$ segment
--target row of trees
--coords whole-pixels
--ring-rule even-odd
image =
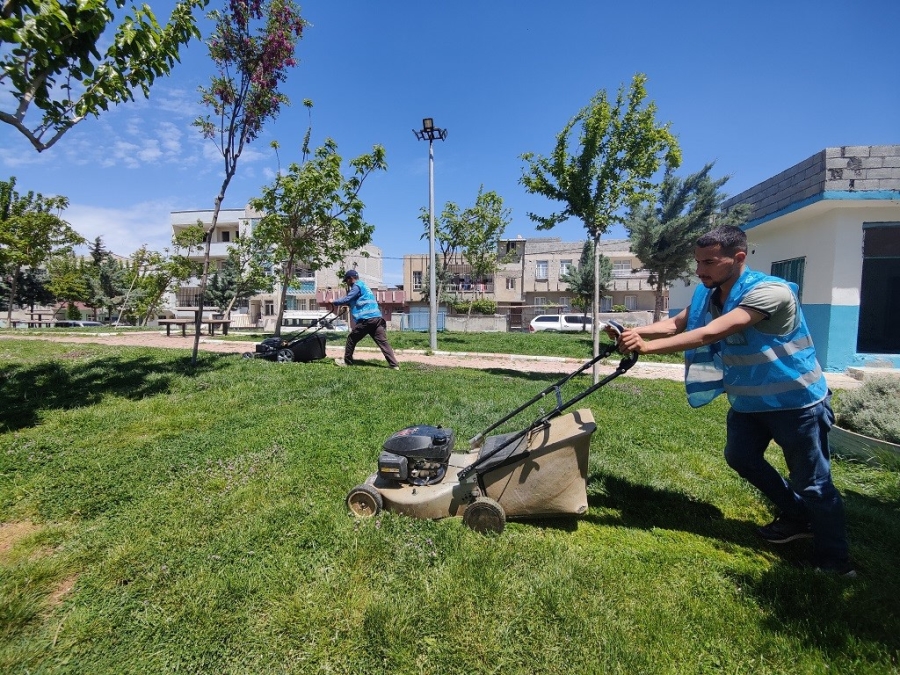
[[[600,239],[615,223],[624,225],[629,234],[632,250],[648,271],[657,296],[655,318],[659,319],[663,292],[673,281],[687,276],[693,267],[693,243],[701,233],[719,224],[740,224],[746,217],[746,211],[739,209],[726,213],[721,209],[724,198],[720,190],[729,177],[714,180],[709,176],[712,164],[682,180],[674,175],[682,160],[680,147],[668,124],[657,123],[655,103],[646,101],[646,75],[637,73],[628,90],[621,86],[613,103],[603,90],[572,118],[557,136],[553,152],[547,157],[528,152],[521,156],[526,163],[520,182],[529,193],[541,195],[562,205],[551,215],[528,214],[540,229],[549,229],[572,218],[580,220],[585,228],[588,241],[593,243],[593,344],[595,356],[599,349],[598,317],[601,293],[601,268]],[[665,172],[661,185],[653,181],[661,169]],[[582,271],[573,281],[583,282],[585,275]],[[594,367],[594,382],[598,380],[598,368]]]
[[[674,174],[681,162],[681,149],[668,124],[657,123],[655,104],[646,100],[646,77],[640,73],[634,76],[629,89],[620,88],[614,101],[602,90],[564,126],[549,157],[526,152],[522,157],[526,164],[520,181],[527,191],[560,203],[562,208],[549,215],[527,214],[539,229],[550,229],[573,218],[583,222],[587,240],[578,264],[561,277],[575,297],[574,304],[585,311],[593,307],[595,327],[601,298],[606,292],[612,277],[611,262],[600,253],[600,239],[614,224],[622,224],[628,233],[632,251],[640,260],[656,293],[654,320],[660,319],[664,293],[673,282],[691,276],[694,243],[701,234],[718,225],[743,223],[747,216],[746,206],[724,211],[725,194],[721,190],[730,177],[712,178],[713,162],[682,179]],[[493,192],[484,192],[482,186],[474,206],[464,209],[449,201],[435,221],[437,296],[452,305],[458,298],[447,290],[452,262],[462,258],[476,278],[494,274],[503,260],[499,253],[499,241],[510,219],[501,197]],[[423,208],[420,214],[428,235],[428,210]],[[597,351],[600,342],[595,331],[594,347]],[[662,182],[654,182],[662,169]]]
[[[158,253],[143,247],[126,259],[118,258],[108,251],[99,236],[88,247],[88,256],[75,256],[74,247],[89,243],[62,218],[67,201],[64,197],[48,197],[32,192],[21,194],[16,188],[16,178],[6,181],[0,182],[0,304],[6,311],[7,322],[11,321],[13,305],[32,307],[54,303],[81,304],[93,310],[94,319],[101,311],[105,316],[122,315],[145,321],[159,309],[165,294],[197,272],[196,264],[188,260],[188,254],[196,243],[198,232],[190,232],[174,240],[172,248]]]
[[[549,156],[525,153],[521,183],[529,193],[540,194],[563,205],[551,215],[527,214],[543,230],[572,218],[580,219],[593,246],[593,275],[588,274],[586,257],[570,272],[573,288],[593,280],[593,310],[597,313],[604,276],[599,240],[616,222],[624,224],[632,241],[632,250],[641,259],[657,291],[657,317],[664,289],[690,269],[693,239],[716,222],[742,222],[743,211],[722,212],[720,187],[729,179],[711,179],[711,165],[681,180],[674,173],[681,163],[681,149],[668,124],[657,123],[655,104],[646,100],[645,75],[636,74],[628,90],[621,86],[614,101],[602,90],[563,127]],[[0,120],[17,128],[39,152],[51,146],[74,124],[133,97],[137,89],[146,96],[155,78],[167,75],[179,57],[180,48],[199,35],[194,13],[205,8],[208,0],[180,0],[163,26],[146,5],[118,15],[105,0],[37,0],[5,3],[0,14],[0,86],[12,94],[14,108],[0,111]],[[227,0],[223,9],[208,14],[215,27],[206,45],[218,73],[200,93],[209,112],[194,123],[217,146],[224,161],[224,175],[210,224],[202,233],[205,255],[200,278],[200,307],[210,297],[223,294],[225,285],[215,271],[210,282],[209,251],[218,213],[242,152],[288,100],[278,89],[295,63],[294,51],[305,24],[292,0]],[[335,142],[329,138],[317,151],[310,151],[308,130],[301,149],[301,163],[290,165],[253,205],[264,212],[256,257],[267,254],[280,261],[282,288],[287,288],[298,260],[317,268],[370,241],[372,227],[363,220],[359,190],[368,175],[387,168],[381,146],[350,162],[354,176],[345,180]],[[51,251],[62,252],[84,241],[59,218],[66,199],[29,194],[12,198],[13,180],[0,204],[7,212],[0,241],[0,262],[7,270],[11,299],[24,269],[35,270]],[[449,201],[436,228],[442,252],[437,283],[445,285],[448,260],[458,252],[478,277],[490,274],[500,264],[497,245],[510,218],[498,194],[481,189],[473,206],[463,209]],[[153,296],[136,282],[166,267],[168,259],[143,250],[130,263],[136,296]],[[112,268],[85,284],[89,303],[112,297]],[[48,248],[22,246],[17,228],[43,227]],[[238,287],[251,275],[239,261],[228,273]],[[53,264],[70,278],[72,264],[58,261]],[[41,119],[27,123],[26,116],[36,107]],[[653,179],[664,166],[664,178],[658,186]],[[24,202],[26,217],[13,213]],[[118,10],[126,0],[114,0]]]

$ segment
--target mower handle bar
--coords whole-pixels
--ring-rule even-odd
[[[550,385],[531,399],[514,410],[501,419],[478,434],[469,441],[470,450],[474,449],[480,445],[486,435],[523,411],[551,392],[557,391],[557,407],[559,408],[562,404],[559,391],[560,387],[577,375],[592,367],[596,363],[605,358],[614,351],[618,343],[618,338],[624,329],[618,322],[611,321],[607,324],[613,328],[617,335],[616,343],[610,347],[606,347],[603,352],[584,364],[577,370],[564,377],[560,380]]]
[[[323,329],[327,323],[328,318],[333,315],[333,318],[339,318],[339,314],[333,309],[327,313],[318,319],[317,318],[315,328],[310,335],[317,333]],[[303,328],[300,330],[288,333],[286,336],[282,336],[282,339],[287,342],[297,339],[303,336],[313,328],[308,326]]]
[[[457,476],[459,480],[463,480],[486,461],[525,436],[533,430],[545,425],[564,411],[582,400],[614,379],[628,371],[638,360],[638,353],[634,352],[624,355],[615,371],[566,402],[562,402],[559,388],[574,376],[582,372],[610,354],[616,349],[617,344],[606,347],[603,352],[586,363],[582,367],[550,386],[530,400],[474,438],[472,444],[483,441],[485,435],[539,400],[552,390],[557,392],[557,405],[555,409],[532,422],[528,427],[512,436],[490,452],[458,472]],[[616,323],[615,330],[619,336],[624,329]],[[527,452],[517,458],[517,460],[527,457]]]

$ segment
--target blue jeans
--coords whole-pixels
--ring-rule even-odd
[[[730,467],[759,490],[774,503],[784,517],[810,522],[814,538],[814,556],[821,560],[844,561],[849,557],[843,502],[831,479],[828,434],[835,420],[828,395],[823,401],[810,407],[796,410],[781,410],[758,413],[740,413],[729,409],[727,420],[727,438],[725,458]],[[788,481],[764,458],[765,449],[773,439],[782,448],[789,474]]]

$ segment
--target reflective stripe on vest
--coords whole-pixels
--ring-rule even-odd
[[[816,359],[813,343],[803,315],[798,306],[798,325],[786,336],[768,335],[751,326],[741,332],[744,344],[734,344],[726,338],[717,344],[721,351],[721,380],[716,382],[703,363],[716,361],[698,354],[699,350],[685,353],[686,365],[686,386],[689,402],[695,407],[706,404],[724,390],[733,408],[740,412],[760,412],[770,410],[803,408],[814,404],[827,396],[827,383]],[[768,282],[787,284],[784,280],[747,269],[745,269],[723,304],[722,315],[737,307],[748,292],[759,283]],[[704,325],[710,320],[709,304],[713,289],[698,288],[694,296],[688,318],[688,330]]]

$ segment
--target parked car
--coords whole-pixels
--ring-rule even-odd
[[[104,325],[103,323],[95,321],[67,320],[61,320],[55,322],[55,327],[62,328],[89,327],[99,327]]]
[[[529,332],[550,331],[568,332],[585,330],[590,332],[592,324],[592,317],[579,314],[547,314],[537,316],[529,323]]]
[[[135,325],[124,318],[113,316],[106,322],[106,325],[122,327],[132,327]]]

